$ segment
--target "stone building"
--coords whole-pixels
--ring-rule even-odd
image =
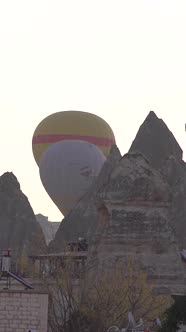
[[[22,332],[28,331],[33,332],[47,332],[48,310],[48,296],[47,292],[39,290],[32,285],[29,280],[25,280],[20,276],[12,272],[11,271],[11,250],[4,250],[1,257],[0,274],[0,331],[5,332],[13,332],[17,331]]]
[[[17,331],[22,332],[47,332],[48,307],[48,294],[33,290],[14,290],[10,289],[8,290],[0,290],[0,332],[13,332]]]

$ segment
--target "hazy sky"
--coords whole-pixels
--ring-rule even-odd
[[[184,125],[186,121],[186,0],[180,0],[112,0],[73,0],[50,0],[0,0],[0,133],[1,137],[0,142],[1,157],[0,162],[0,175],[7,171],[12,171],[17,177],[23,191],[27,195],[35,213],[41,213],[48,216],[50,220],[61,220],[61,215],[43,188],[39,176],[38,168],[32,155],[31,141],[33,132],[40,121],[49,114],[57,111],[72,110],[80,110],[94,113],[104,118],[114,130],[118,146],[122,153],[126,153],[135,136],[138,128],[150,110],[154,110],[167,124],[186,153]]]

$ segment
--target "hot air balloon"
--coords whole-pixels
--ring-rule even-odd
[[[43,153],[50,145],[55,143],[59,141],[68,140],[80,140],[88,142],[94,144],[101,149],[105,156],[108,156],[111,147],[115,142],[115,138],[112,130],[108,124],[101,118],[96,115],[90,113],[78,111],[61,111],[53,114],[45,118],[37,127],[35,131],[33,136],[32,145],[34,157],[38,165],[41,157]]]
[[[93,144],[79,140],[65,140],[53,144],[48,147],[43,154],[40,161],[40,177],[46,191],[62,213],[64,216],[75,206],[78,201],[88,190],[96,177],[99,173],[106,159],[101,150]]]

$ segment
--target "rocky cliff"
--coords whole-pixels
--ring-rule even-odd
[[[18,182],[16,177],[11,173],[7,172],[0,177],[0,253],[3,249],[12,248],[12,253],[14,258],[20,257],[21,254],[35,254],[42,253],[46,251],[46,245],[43,233],[40,226],[37,222],[33,211],[26,196],[23,193],[20,188],[20,184]]]

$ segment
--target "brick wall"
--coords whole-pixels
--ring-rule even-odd
[[[30,291],[0,290],[0,332],[26,332],[30,330],[36,332],[47,332],[48,300],[48,295],[45,293],[39,293],[35,291]]]

